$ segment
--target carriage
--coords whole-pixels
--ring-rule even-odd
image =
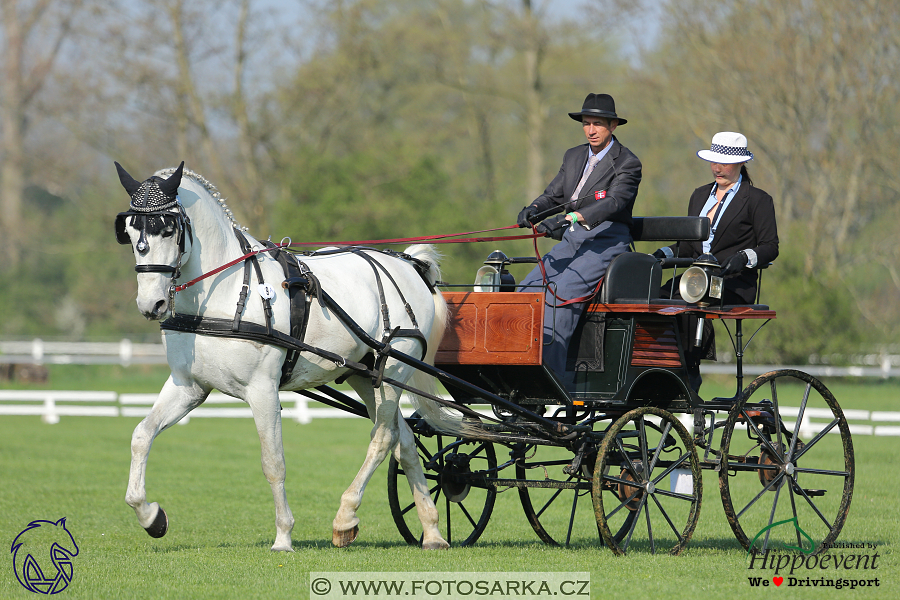
[[[276,550],[290,550],[291,517],[285,494],[277,389],[292,389],[376,422],[367,460],[343,498],[332,528],[334,545],[348,545],[360,533],[355,512],[373,469],[389,454],[388,495],[393,518],[404,540],[428,548],[474,544],[487,528],[498,492],[518,493],[527,521],[547,544],[599,543],[619,554],[635,551],[681,553],[697,527],[703,496],[703,470],[716,472],[725,515],[739,543],[749,551],[782,548],[810,554],[827,549],[839,535],[848,513],[853,491],[854,458],[849,426],[835,398],[821,382],[800,370],[772,370],[743,387],[743,355],[755,333],[744,342],[744,320],[762,327],[777,316],[766,304],[727,306],[717,299],[714,267],[631,252],[616,257],[584,314],[570,348],[571,373],[565,382],[543,363],[544,291],[517,292],[507,269],[529,260],[491,254],[473,290],[439,283],[424,250],[404,254],[335,248],[297,256],[285,252],[291,245],[250,242],[216,211],[229,214],[212,186],[194,174],[182,183],[180,167],[140,184],[119,172],[133,203],[116,219],[117,239],[134,247],[140,283],[157,291],[139,289],[138,302],[148,319],[170,315],[163,325],[173,375],[147,419],[136,427],[127,500],[150,535],[160,537],[169,529],[165,511],[145,499],[143,472],[152,438],[204,400],[212,386],[247,400],[253,410],[263,450],[263,467],[276,500]],[[703,399],[690,387],[685,362],[685,318],[689,315],[724,323],[736,357],[736,389],[733,397]],[[636,218],[632,236],[637,241],[704,240],[709,235],[707,218]],[[349,286],[345,302],[338,294],[342,282],[317,269],[317,258],[362,266],[382,310],[363,311],[365,289]],[[663,269],[682,267],[694,283],[692,302],[659,297]],[[412,291],[396,261],[413,264],[434,293],[435,310]],[[174,314],[175,293],[207,278],[206,288],[187,304],[187,317]],[[240,294],[234,319],[222,318],[210,307],[227,289]],[[422,399],[415,414],[404,419],[396,407],[400,389]],[[221,266],[222,259],[201,261],[200,250],[217,244],[238,257]],[[322,382],[347,380],[364,400],[360,403]],[[441,306],[449,313],[447,329],[437,338],[425,320],[439,320]],[[418,384],[423,375],[442,382],[450,399]],[[255,314],[248,298],[254,271],[262,304]],[[284,297],[300,298],[286,307],[269,283],[281,278]],[[391,327],[406,313],[414,327]],[[310,333],[321,325],[335,330],[318,338]],[[444,540],[438,531],[435,507],[442,512]],[[446,426],[448,410],[458,417],[453,427]],[[247,341],[257,350],[249,364]],[[211,370],[200,358],[219,363]]]
[[[486,529],[497,490],[516,489],[529,524],[544,543],[564,545],[597,537],[617,555],[634,548],[678,554],[688,543],[698,521],[702,498],[702,470],[716,471],[725,516],[742,547],[762,551],[776,547],[811,553],[826,549],[838,536],[848,513],[853,491],[854,458],[849,426],[835,398],[820,381],[801,371],[786,369],[763,374],[743,388],[743,356],[754,334],[777,315],[766,305],[721,305],[702,290],[699,304],[659,296],[663,268],[692,265],[692,259],[660,259],[632,251],[614,259],[598,293],[585,312],[571,345],[569,363],[575,370],[575,382],[566,386],[541,361],[543,292],[445,292],[453,318],[435,359],[439,368],[492,394],[489,433],[476,439],[448,438],[415,415],[409,420],[417,437],[421,458],[435,498],[441,498],[454,543],[473,544]],[[690,388],[685,361],[684,315],[691,314],[725,323],[735,354],[736,391],[733,397],[703,399]],[[697,217],[635,218],[634,241],[694,241],[708,238],[708,220]],[[411,504],[400,494],[402,469],[391,461],[388,486],[393,515],[401,534],[410,544],[418,541],[412,520],[406,516]],[[455,401],[466,406],[485,402],[485,393],[452,384],[446,386]],[[759,325],[745,343],[743,321]],[[557,422],[571,426],[571,434],[556,435]],[[501,259],[503,266],[535,259]],[[703,280],[702,268],[690,273]]]

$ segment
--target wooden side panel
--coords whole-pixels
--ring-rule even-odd
[[[635,329],[631,365],[636,366],[681,367],[681,360],[678,349],[676,334],[671,324],[649,324],[645,325],[638,323]]]
[[[436,354],[436,364],[540,365],[542,358],[543,298],[542,293],[506,292],[444,292],[444,296],[448,304],[450,314],[448,327]]]

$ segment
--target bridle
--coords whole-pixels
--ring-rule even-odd
[[[174,265],[164,264],[136,264],[134,269],[138,274],[145,273],[162,273],[171,275],[171,282],[169,288],[169,296],[170,306],[172,306],[176,285],[176,280],[181,276],[181,269],[186,248],[186,238],[189,237],[193,246],[193,236],[190,220],[181,204],[177,202],[174,207],[168,209],[143,211],[133,209],[119,213],[115,220],[115,229],[116,241],[123,245],[131,245],[131,239],[127,232],[126,221],[129,217],[157,217],[164,220],[171,217],[174,221],[175,235],[177,236],[178,252],[178,257]],[[141,235],[137,243],[138,252],[143,252],[150,248],[146,238],[146,230],[149,225],[145,222]]]

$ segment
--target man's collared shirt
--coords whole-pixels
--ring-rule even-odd
[[[598,157],[597,164],[604,158],[611,148],[611,146],[615,143],[615,139],[610,139],[609,143],[599,152],[595,154]],[[582,173],[582,178],[587,169],[590,162],[590,157],[595,155],[593,148],[588,144],[589,154],[588,159],[586,163]]]

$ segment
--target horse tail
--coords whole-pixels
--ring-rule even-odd
[[[483,433],[483,429],[474,423],[464,422],[457,412],[445,408],[433,401],[417,394],[410,394],[411,400],[418,413],[433,427],[439,431],[463,437],[471,437],[478,433]],[[428,349],[423,361],[433,365],[435,356],[449,321],[449,310],[443,294],[435,287],[433,292],[434,310],[434,317],[428,340]],[[441,256],[432,245],[412,245],[403,252],[430,265],[425,277],[433,285],[440,280],[440,268],[438,262]],[[411,379],[412,386],[431,395],[437,395],[437,380],[432,376],[419,370],[415,370]]]

